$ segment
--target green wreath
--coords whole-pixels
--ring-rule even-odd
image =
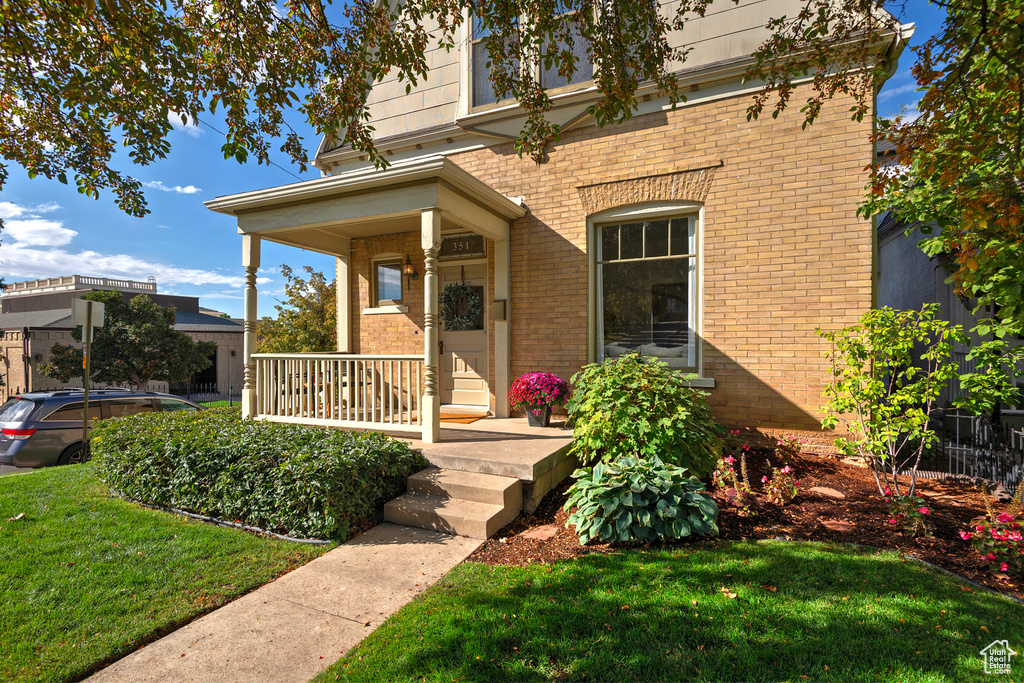
[[[449,331],[461,331],[474,329],[474,325],[482,310],[481,298],[477,291],[464,283],[453,282],[446,285],[440,297],[440,316],[445,325],[445,329]]]

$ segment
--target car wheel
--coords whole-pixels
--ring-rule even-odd
[[[57,464],[59,465],[78,464],[89,461],[89,454],[83,448],[83,444],[80,442],[66,448],[59,458]]]

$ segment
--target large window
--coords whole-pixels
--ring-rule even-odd
[[[690,215],[596,225],[597,271],[597,331],[599,360],[619,356],[629,352],[658,357],[675,367],[698,370],[697,325],[697,217]]]
[[[559,74],[558,64],[554,61],[547,69],[542,62],[526,66],[545,89],[552,89],[587,82],[593,78],[593,65],[587,56],[588,44],[582,35],[579,25],[575,20],[575,13],[568,12],[560,15],[565,18],[568,31],[572,39],[572,52],[578,58],[572,78],[567,78]],[[495,103],[497,99],[490,77],[490,55],[488,51],[488,42],[491,32],[478,17],[472,16],[471,55],[472,106],[477,107]],[[505,47],[505,53],[511,52],[515,46],[512,41],[517,39],[513,36]],[[557,46],[559,50],[566,49],[569,45],[569,40],[560,40]],[[550,42],[546,41],[541,49],[541,55],[548,51]],[[518,60],[513,62],[512,69],[521,69]]]

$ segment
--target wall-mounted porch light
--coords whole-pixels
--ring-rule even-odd
[[[407,255],[405,262],[402,267],[402,272],[407,278],[407,289],[408,289],[412,281],[418,279],[419,275],[411,261],[409,255]]]

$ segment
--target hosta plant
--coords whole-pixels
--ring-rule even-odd
[[[663,463],[656,455],[646,459],[624,456],[609,464],[597,463],[594,467],[578,469],[573,475],[576,480],[569,489],[565,509],[570,512],[566,526],[575,526],[582,546],[592,539],[624,542],[713,535],[717,535],[718,506],[704,490],[703,483],[684,469]]]

